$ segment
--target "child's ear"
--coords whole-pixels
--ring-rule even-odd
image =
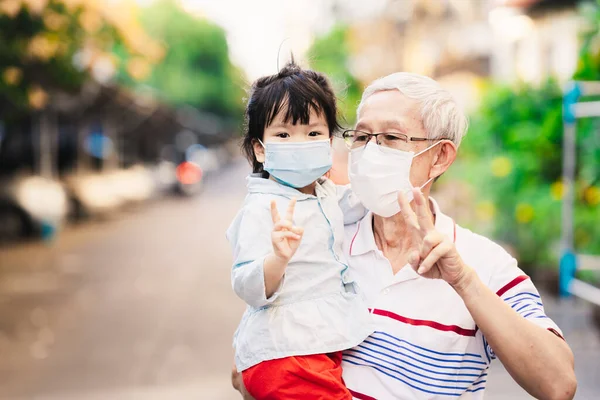
[[[259,141],[255,139],[253,143],[253,147],[255,156],[258,162],[263,163],[264,163],[265,159],[265,154],[264,152],[265,150],[263,146]]]

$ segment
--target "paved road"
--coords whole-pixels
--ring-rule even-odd
[[[241,161],[208,180],[204,194],[194,199],[164,199],[137,209],[124,212],[110,220],[71,227],[52,245],[37,243],[23,244],[0,251],[0,399],[70,400],[131,399],[190,399],[233,400],[238,398],[230,387],[231,337],[244,307],[231,291],[229,279],[230,255],[224,232],[243,199],[246,165]],[[581,389],[577,399],[600,399],[600,337],[589,325],[589,308],[577,302],[554,302],[547,300],[551,314],[565,327],[567,338],[576,351]],[[492,374],[488,399],[528,399],[511,380],[498,362]]]

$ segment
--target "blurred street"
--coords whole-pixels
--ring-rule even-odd
[[[150,203],[138,210],[113,216],[110,220],[67,228],[54,245],[27,243],[0,250],[0,399],[68,400],[73,399],[239,399],[228,382],[232,361],[231,338],[244,307],[232,292],[230,285],[230,252],[224,233],[245,195],[245,176],[248,170],[246,161],[239,161],[207,179],[204,191],[200,196],[189,199],[169,198]],[[600,334],[591,327],[590,310],[586,303],[574,301],[558,302],[545,296],[548,314],[562,327],[575,353],[579,382],[578,399],[594,399],[594,393],[600,393]],[[528,399],[497,362],[494,368],[486,399]]]

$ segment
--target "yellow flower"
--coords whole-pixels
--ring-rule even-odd
[[[18,14],[21,9],[23,3],[19,0],[3,0],[1,1],[0,2],[0,14],[5,14],[11,18],[13,18]]]
[[[49,11],[44,15],[43,19],[44,23],[49,29],[54,31],[58,31],[65,27],[69,22],[67,17],[59,14],[55,12]]]
[[[561,200],[564,194],[565,189],[564,185],[562,181],[558,181],[554,183],[550,186],[550,190],[551,196],[553,199],[558,201]]]
[[[491,165],[492,174],[497,177],[505,177],[509,175],[512,169],[512,165],[511,160],[507,157],[501,156],[493,159]]]
[[[3,77],[4,81],[9,85],[18,85],[22,78],[22,70],[16,67],[9,67],[4,70]]]
[[[496,209],[493,203],[489,201],[484,201],[477,204],[476,209],[476,214],[479,220],[487,222],[492,221],[496,213]]]
[[[150,65],[144,60],[140,58],[134,58],[128,62],[127,66],[127,70],[130,76],[134,79],[139,81],[144,79],[148,77],[151,71]]]
[[[594,206],[600,204],[600,189],[596,186],[590,186],[585,190],[584,194],[584,198],[587,203]]]
[[[48,101],[48,94],[42,88],[38,87],[34,87],[29,90],[28,95],[29,102],[31,107],[35,109],[41,109],[45,107]]]
[[[45,36],[39,35],[31,39],[28,48],[29,55],[36,58],[46,61],[53,57],[56,53],[59,46],[59,42],[55,40],[51,40]]]
[[[22,1],[26,4],[29,11],[34,14],[41,14],[44,9],[45,9],[47,5],[49,0],[24,0]]]
[[[520,203],[516,206],[515,215],[518,222],[524,224],[528,223],[533,219],[534,215],[534,209],[530,204],[524,203]]]
[[[66,6],[69,11],[73,11],[76,8],[83,4],[85,0],[62,0],[62,3]]]
[[[83,29],[88,33],[95,33],[99,31],[102,26],[103,20],[102,16],[98,13],[91,10],[86,10],[82,12],[79,18],[79,21]]]

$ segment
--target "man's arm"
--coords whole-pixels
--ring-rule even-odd
[[[432,217],[424,197],[418,189],[413,189],[414,201],[414,211],[404,195],[399,193],[399,200],[401,211],[407,223],[407,233],[411,238],[414,249],[409,256],[409,263],[421,276],[432,279],[442,279],[452,286],[461,297],[475,322],[496,354],[517,383],[536,398],[554,400],[573,399],[578,384],[574,373],[574,361],[572,352],[566,342],[549,331],[534,324],[518,314],[481,281],[475,271],[465,264],[456,249],[454,243],[435,229]]]
[[[231,379],[233,388],[239,392],[242,396],[243,400],[255,400],[247,391],[244,385],[242,377],[242,373],[238,372],[235,363],[232,368]]]
[[[477,325],[484,335],[489,344],[515,381],[534,397],[542,399],[573,399],[576,390],[577,383],[574,371],[574,360],[572,352],[566,342],[548,330],[534,324],[522,317],[484,284],[473,270],[465,266],[466,273],[453,286],[462,299]]]

